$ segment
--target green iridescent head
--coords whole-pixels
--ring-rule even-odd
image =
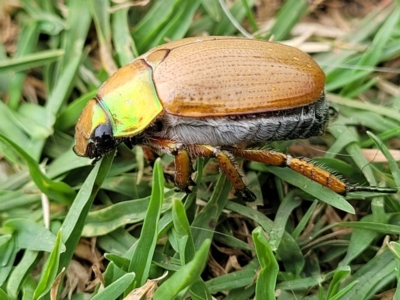
[[[95,99],[90,100],[84,109],[80,117],[76,126],[75,141],[74,151],[77,155],[96,159],[97,160],[106,153],[116,148],[121,141],[125,138],[130,138],[142,132],[151,125],[154,120],[163,110],[162,106],[157,96],[152,79],[152,72],[150,67],[141,60],[137,60],[123,67],[106,81],[100,89]]]

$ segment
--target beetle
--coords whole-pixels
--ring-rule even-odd
[[[277,166],[288,167],[340,194],[358,190],[394,192],[394,190],[351,185],[305,159],[292,157],[275,151],[247,147],[261,142],[309,138],[323,133],[329,117],[329,105],[324,92],[325,76],[318,64],[307,54],[296,48],[277,43],[234,37],[203,37],[182,39],[159,46],[140,56],[114,73],[100,88],[96,96],[87,103],[76,125],[74,152],[79,156],[88,157],[96,161],[123,142],[130,147],[137,145],[142,146],[147,159],[151,159],[153,153],[167,153],[175,156],[175,185],[186,192],[194,183],[191,178],[191,157],[214,157],[236,190],[248,201],[255,201],[255,196],[246,186],[231,157],[238,157]]]

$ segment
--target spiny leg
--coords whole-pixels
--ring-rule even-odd
[[[278,152],[268,150],[252,149],[243,149],[232,147],[226,149],[235,156],[243,158],[248,160],[255,161],[275,166],[287,167],[326,187],[339,194],[346,194],[347,192],[352,190],[352,186],[350,186],[334,175],[310,162],[303,159],[297,158]]]
[[[191,161],[188,151],[185,149],[178,149],[172,153],[175,157],[175,185],[180,189],[186,192],[190,192],[189,187],[197,184],[192,180],[191,175],[193,172]]]
[[[255,161],[275,166],[288,167],[325,187],[326,187],[339,194],[345,195],[349,192],[362,191],[382,193],[396,193],[398,192],[397,188],[380,187],[370,186],[361,186],[351,185],[342,180],[328,171],[321,168],[309,161],[299,158],[294,158],[290,155],[286,155],[282,153],[269,150],[257,149],[242,149],[234,147],[223,147],[228,151],[234,155],[248,160]]]
[[[242,178],[234,164],[227,154],[219,149],[208,145],[189,145],[188,148],[190,152],[197,156],[206,157],[213,157],[217,159],[220,168],[228,178],[235,190],[241,194],[244,200],[249,201],[255,201],[256,197],[253,192],[250,191],[243,182]]]
[[[152,169],[154,166],[155,160],[159,157],[152,149],[146,146],[143,146],[141,147],[145,158],[147,162],[151,167]]]
[[[159,138],[154,139],[149,137],[146,141],[146,145],[141,147],[145,150],[146,148],[145,157],[151,159],[151,155],[158,157],[156,153],[166,153],[174,156],[175,162],[175,176],[171,178],[172,176],[168,174],[164,175],[167,180],[173,181],[178,188],[186,192],[191,192],[188,186],[194,186],[197,184],[191,179],[191,175],[193,172],[190,156],[187,150],[183,148],[183,146],[173,141],[167,139]]]
[[[221,169],[230,181],[237,192],[241,193],[241,194],[246,201],[255,201],[256,197],[245,185],[238,171],[233,163],[226,153],[217,148],[207,145],[183,145],[167,139],[159,138],[147,138],[145,145],[150,148],[153,152],[167,153],[175,156],[175,165],[176,169],[175,178],[175,184],[179,189],[189,192],[189,185],[196,185],[191,178],[192,169],[191,164],[190,157],[211,157],[216,158]]]

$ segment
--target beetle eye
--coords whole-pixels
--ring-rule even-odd
[[[94,138],[100,138],[104,136],[112,136],[112,132],[111,127],[107,124],[100,124],[99,127],[98,125],[94,131]]]
[[[94,145],[98,154],[98,155],[102,155],[115,148],[117,145],[116,141],[113,135],[112,128],[107,124],[100,124],[94,131],[92,138],[94,141]]]
[[[332,119],[336,118],[338,116],[338,112],[334,107],[330,106],[329,107],[329,117]]]

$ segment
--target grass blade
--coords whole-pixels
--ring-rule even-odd
[[[153,254],[156,244],[158,236],[158,232],[157,229],[163,201],[164,179],[160,161],[158,158],[154,164],[153,177],[153,187],[149,205],[146,216],[144,220],[141,236],[137,243],[135,251],[130,261],[129,272],[134,272],[136,275],[134,282],[130,285],[129,289],[125,291],[126,294],[135,288],[144,284],[148,277]]]
[[[254,229],[252,235],[258,259],[260,263],[261,269],[258,275],[256,286],[256,299],[275,299],[275,287],[279,268],[278,263],[275,258],[272,251],[271,247],[265,237],[265,233],[261,227],[256,227],[258,228]]]

